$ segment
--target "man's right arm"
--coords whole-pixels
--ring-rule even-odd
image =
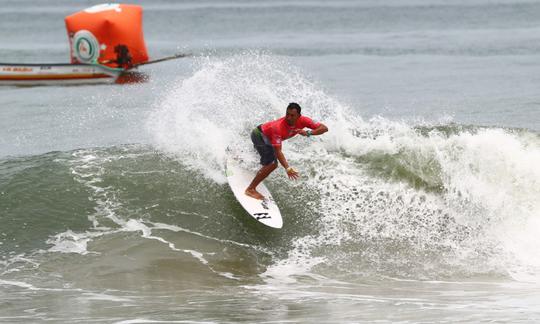
[[[276,156],[281,165],[286,169],[287,174],[289,178],[296,180],[299,176],[298,172],[291,167],[289,165],[282,151],[281,146],[274,146],[274,151],[275,149]]]

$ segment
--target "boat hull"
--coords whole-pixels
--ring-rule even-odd
[[[35,85],[54,85],[77,84],[106,84],[115,83],[120,75],[125,71],[122,69],[115,69],[100,65],[80,64],[18,64],[0,63],[0,85],[32,86]]]

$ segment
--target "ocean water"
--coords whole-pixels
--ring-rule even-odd
[[[143,1],[145,36],[151,59],[182,52],[192,53],[193,57],[140,67],[150,80],[141,84],[88,86],[0,87],[0,323],[54,322],[143,323],[249,323],[470,322],[537,323],[540,319],[540,63],[540,3],[533,1],[209,1]],[[284,145],[285,156],[301,174],[300,181],[290,182],[280,168],[266,181],[284,215],[284,227],[278,231],[254,222],[242,209],[227,186],[223,164],[227,146],[246,153],[246,168],[258,168],[248,133],[258,123],[280,117],[291,100],[301,103],[304,114],[324,122],[331,131],[319,137],[290,139]],[[0,6],[0,61],[5,62],[68,62],[69,52],[63,17],[94,4],[88,1],[1,1]]]

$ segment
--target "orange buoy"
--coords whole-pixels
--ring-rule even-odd
[[[148,57],[142,29],[142,7],[137,5],[119,4],[103,4],[89,8],[66,17],[65,21],[70,45],[72,63],[103,64],[111,67],[128,69],[136,64],[147,62]]]

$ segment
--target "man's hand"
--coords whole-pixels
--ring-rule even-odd
[[[297,134],[301,134],[300,135],[309,137],[313,134],[312,130],[306,130],[302,129],[298,131]]]
[[[297,180],[299,177],[299,173],[291,167],[290,167],[286,169],[286,170],[288,177],[292,180]]]

